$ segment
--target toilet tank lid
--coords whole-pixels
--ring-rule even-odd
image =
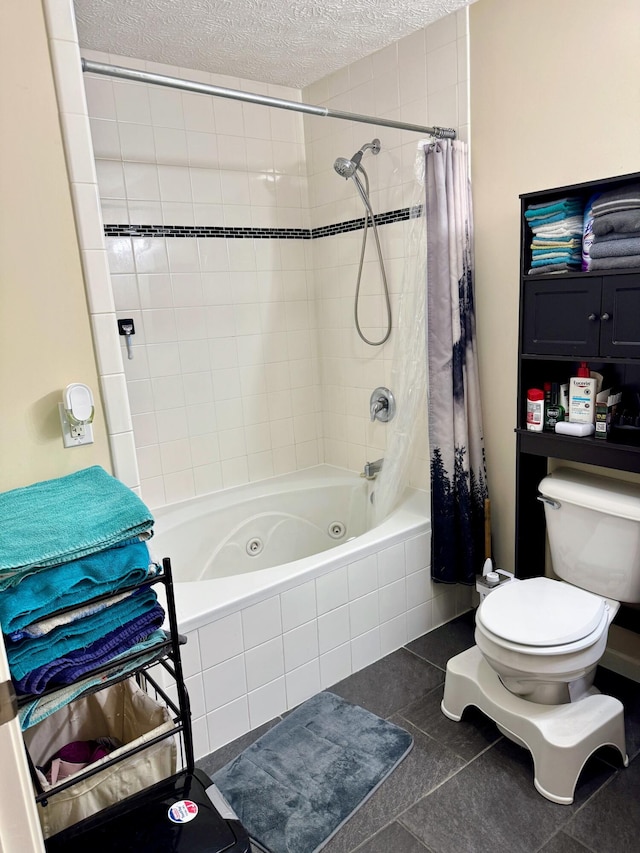
[[[510,583],[486,596],[479,608],[477,617],[490,632],[507,641],[528,646],[549,647],[572,643],[587,637],[600,625],[607,608],[607,602],[601,597],[563,582],[544,577],[537,577],[514,583]]]
[[[640,521],[640,484],[633,483],[593,474],[581,470],[565,468],[559,468],[541,480],[538,488],[542,495],[562,503],[563,501],[567,503],[635,521]]]

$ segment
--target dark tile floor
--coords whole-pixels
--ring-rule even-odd
[[[398,768],[322,850],[329,853],[545,853],[638,853],[640,844],[640,686],[605,670],[599,670],[595,682],[602,691],[616,696],[624,703],[629,767],[623,769],[616,750],[601,750],[588,761],[578,782],[572,806],[557,805],[540,796],[534,789],[531,755],[502,736],[493,723],[476,710],[469,709],[459,724],[446,719],[440,710],[447,659],[473,645],[473,613],[468,613],[424,636],[332,687],[332,691],[409,730],[414,735],[414,748]],[[277,721],[273,722],[206,757],[198,764],[211,775]]]

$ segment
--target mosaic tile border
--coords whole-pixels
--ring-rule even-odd
[[[365,217],[360,218],[311,229],[208,226],[137,225],[123,224],[104,224],[104,233],[106,237],[126,236],[137,237],[201,238],[262,239],[295,239],[310,240],[364,229]],[[422,206],[404,208],[375,215],[375,225],[384,225],[420,217],[422,213]],[[368,225],[371,226],[371,218],[367,217]]]

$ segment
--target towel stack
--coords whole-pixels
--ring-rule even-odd
[[[525,217],[533,233],[531,246],[532,258],[529,274],[541,274],[556,273],[580,269],[581,259],[583,220],[581,199],[574,197],[567,197],[554,202],[546,202],[529,206],[525,212]]]
[[[636,183],[605,192],[593,203],[593,239],[589,253],[590,257],[589,270],[598,270],[640,268],[640,184]]]
[[[0,621],[12,677],[17,693],[39,695],[50,689],[68,685],[113,662],[115,671],[122,672],[121,658],[138,650],[148,652],[150,643],[163,641],[164,611],[151,587],[121,591],[154,576],[160,569],[151,560],[146,542],[154,521],[147,507],[133,492],[97,465],[67,476],[0,494]],[[111,596],[100,602],[87,602],[101,595]],[[53,712],[59,705],[50,702]]]

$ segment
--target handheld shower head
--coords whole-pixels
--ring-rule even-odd
[[[338,157],[334,163],[334,168],[337,173],[346,179],[353,177],[360,166],[361,159],[364,153],[367,149],[371,149],[374,154],[378,154],[380,150],[380,140],[376,138],[371,143],[367,143],[360,148],[350,159],[343,157]]]

